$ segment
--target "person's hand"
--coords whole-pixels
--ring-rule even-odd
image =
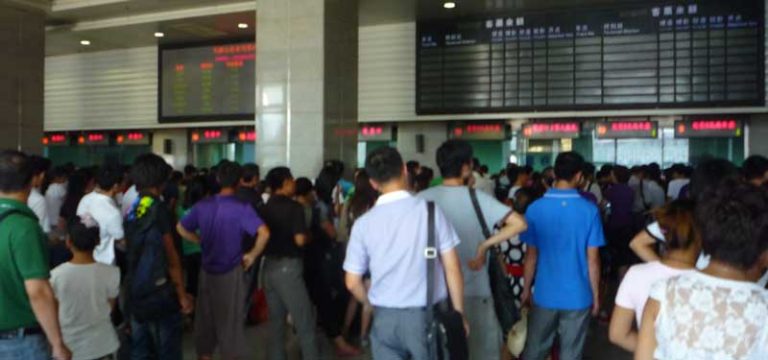
[[[248,253],[243,256],[242,263],[243,269],[246,271],[250,269],[254,264],[256,260],[256,256],[249,253]]]
[[[593,317],[597,317],[599,315],[600,311],[600,301],[598,297],[595,297],[593,300],[592,311],[591,313]]]
[[[468,322],[465,316],[462,314],[463,325],[464,327],[466,337],[469,337],[470,335],[470,327]]]
[[[525,287],[521,295],[521,306],[524,307],[528,306],[528,308],[531,304],[531,292],[529,287]]]
[[[191,314],[192,313],[194,309],[194,305],[193,296],[187,293],[185,293],[179,300],[182,314],[187,315]]]
[[[475,258],[469,261],[468,265],[470,269],[474,271],[478,271],[482,269],[485,264],[486,258],[486,249],[482,244],[478,246],[477,252]]]
[[[72,355],[71,351],[67,348],[65,344],[61,343],[52,347],[52,358],[55,360],[71,360],[72,356]]]

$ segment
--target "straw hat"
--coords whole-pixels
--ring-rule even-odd
[[[513,356],[517,358],[522,354],[526,342],[527,334],[528,308],[523,308],[521,311],[521,319],[513,325],[507,337],[507,345],[508,349]]]

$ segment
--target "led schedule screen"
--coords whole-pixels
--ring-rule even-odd
[[[178,48],[161,48],[160,61],[160,121],[170,121],[179,120],[186,121],[198,119],[203,120],[227,120],[253,117],[255,98],[255,58],[256,48],[254,42]]]
[[[745,0],[716,1],[700,0],[633,3],[604,7],[589,7],[533,13],[509,13],[463,20],[419,22],[417,29],[417,113],[427,114],[586,109],[656,108],[688,106],[760,106],[765,104],[764,90],[763,1]]]

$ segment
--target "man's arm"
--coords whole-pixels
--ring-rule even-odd
[[[632,240],[629,245],[630,247],[637,256],[645,262],[659,261],[660,259],[659,255],[655,251],[653,247],[657,241],[644,229],[639,232]]]
[[[270,236],[270,231],[266,225],[261,225],[257,231],[257,235],[255,243],[252,249],[248,253],[244,255],[243,260],[243,265],[246,270],[250,268],[254,264],[256,259],[264,252]]]
[[[345,279],[345,284],[347,288],[354,297],[358,301],[364,304],[368,303],[366,288],[363,280],[363,276],[361,275],[349,272],[346,272]]]
[[[176,229],[179,234],[183,239],[196,243],[200,243],[201,240],[197,234],[188,230],[183,226],[181,222],[177,223]]]
[[[595,247],[589,247],[587,251],[588,251],[588,261],[590,284],[592,290],[593,296],[593,302],[592,315],[597,316],[599,311],[600,305],[599,299],[600,299],[599,293],[600,277],[600,261],[599,248]]]
[[[184,287],[181,260],[174,243],[173,236],[169,233],[163,235],[163,243],[168,261],[169,270],[169,274],[174,284],[179,302],[181,306],[182,313],[186,314],[191,313],[193,306],[191,301],[188,296]]]
[[[33,311],[37,319],[44,331],[52,348],[53,358],[58,360],[63,359],[67,360],[71,358],[71,353],[64,344],[60,329],[58,314],[58,305],[49,282],[45,279],[31,279],[24,281],[25,289],[29,299]]]
[[[538,249],[534,246],[528,244],[525,256],[524,263],[524,288],[523,292],[521,296],[521,300],[523,305],[531,305],[531,290],[534,277],[536,272],[536,268],[538,259]]]

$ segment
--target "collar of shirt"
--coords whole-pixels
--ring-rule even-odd
[[[377,199],[376,205],[382,205],[394,202],[408,198],[413,196],[410,193],[404,190],[396,191],[382,195]]]
[[[30,214],[34,215],[34,214],[27,204],[22,203],[16,200],[4,198],[5,199],[0,199],[0,213],[11,210],[22,212],[28,215]]]
[[[580,195],[576,189],[554,189],[554,188],[549,190],[545,193],[544,197],[551,198],[578,198]]]

